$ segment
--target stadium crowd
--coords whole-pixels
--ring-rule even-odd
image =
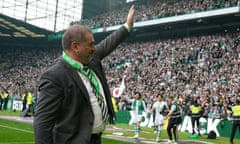
[[[181,15],[212,10],[237,6],[240,1],[240,0],[230,0],[232,1],[226,0],[146,0],[148,1],[142,0],[144,1],[135,1],[136,9],[137,9],[135,17],[136,21],[143,21],[161,18]],[[81,21],[72,22],[72,24],[77,23],[84,24],[82,25],[87,25],[92,28],[106,27],[109,26],[118,25],[124,23],[125,19],[125,15],[127,14],[128,10],[128,4],[126,3],[122,5],[121,5],[117,8],[114,7],[110,12],[103,13],[90,18],[79,20]]]
[[[178,100],[181,105],[186,115],[187,113],[187,107],[195,97],[197,98],[205,109],[204,115],[219,118],[227,113],[227,107],[233,104],[238,95],[240,98],[240,56],[239,37],[240,33],[238,29],[238,32],[229,32],[207,35],[169,39],[162,39],[153,41],[145,42],[126,43],[121,45],[120,48],[104,60],[104,65],[111,90],[120,85],[124,74],[126,75],[125,82],[126,87],[122,96],[118,100],[119,109],[128,109],[128,101],[133,98],[135,91],[140,91],[149,108],[157,98],[154,97],[160,93],[165,97],[173,96]],[[33,97],[37,97],[37,87],[40,74],[51,65],[61,54],[62,50],[45,48],[39,49],[28,49],[21,47],[16,48],[1,48],[0,65],[0,82],[1,104],[2,106],[6,98],[5,92],[14,99],[22,99],[23,92],[30,91],[33,93]],[[151,2],[146,4],[138,5],[138,11],[136,19],[140,20],[158,18],[168,16],[188,13],[216,8],[232,6],[237,4],[238,0],[227,1],[223,0],[199,0],[195,1],[191,0],[187,1],[157,1],[151,0]],[[109,17],[104,14],[96,17],[93,21],[86,20],[86,24],[92,27],[101,26],[114,25],[122,23],[121,15],[127,15],[125,13],[112,11],[111,13],[113,17]],[[161,5],[161,9],[157,9]],[[123,9],[119,11],[127,11]]]
[[[227,106],[233,104],[236,97],[240,95],[240,79],[239,75],[240,71],[240,50],[238,37],[240,33],[233,33],[229,32],[210,35],[173,39],[159,40],[146,42],[126,43],[121,45],[120,48],[104,61],[104,65],[109,83],[112,90],[120,85],[124,74],[126,75],[125,82],[126,88],[123,95],[117,100],[127,108],[127,101],[133,98],[135,91],[141,91],[145,101],[151,105],[155,100],[155,96],[160,93],[166,97],[170,95],[176,97],[185,107],[195,97],[199,98],[206,111],[206,115],[209,115],[218,117],[225,112]],[[32,91],[34,96],[38,96],[36,87],[38,83],[39,76],[45,69],[49,67],[52,63],[61,53],[61,49],[26,49],[18,48],[14,50],[8,49],[1,49],[1,53],[6,54],[1,56],[1,75],[0,79],[1,83],[1,95],[6,91],[17,98],[21,99],[21,95],[27,90]]]
[[[153,103],[155,97],[158,93],[162,93],[166,97],[171,95],[179,99],[181,103],[185,106],[195,97],[200,99],[202,106],[204,106],[209,114],[213,111],[217,112],[214,116],[218,117],[226,110],[227,106],[233,104],[236,97],[240,95],[240,82],[239,71],[240,57],[239,40],[233,40],[240,34],[239,33],[228,33],[194,37],[187,37],[179,39],[173,39],[139,43],[130,44],[123,46],[116,52],[105,62],[108,72],[109,81],[112,86],[112,88],[121,82],[121,78],[124,74],[128,76],[125,78],[126,84],[126,90],[123,97],[127,97],[132,96],[134,91],[142,91],[145,102]],[[130,63],[122,70],[114,68],[114,64],[119,65],[119,59],[124,64],[125,62]]]

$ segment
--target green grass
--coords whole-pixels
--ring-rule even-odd
[[[32,124],[29,124],[17,122],[5,120],[1,120],[0,118],[0,144],[34,144],[34,139],[33,128]],[[108,139],[103,138],[102,143],[105,144],[130,144],[130,143]]]
[[[102,138],[102,144],[133,144],[131,143],[120,141],[110,139]]]
[[[34,142],[33,132],[33,128],[31,124],[28,124],[11,121],[4,120],[0,120],[0,144],[17,144],[17,143],[21,144],[26,143],[33,144]]]
[[[34,137],[33,128],[32,124],[29,124],[12,121],[4,120],[0,119],[0,144],[34,144]],[[109,139],[103,138],[102,141],[103,144],[130,144],[132,143],[125,142]]]
[[[32,124],[23,123],[5,120],[0,120],[0,144],[34,144],[34,139],[33,128]],[[225,137],[218,137],[214,140],[209,139],[208,140],[206,135],[200,136],[197,140],[208,142],[216,144],[228,144],[229,142],[229,138]],[[141,137],[150,139],[155,140],[155,135],[153,131],[153,128],[141,127],[141,131],[140,136]],[[126,130],[130,130],[122,132],[123,136],[132,137],[134,134],[133,129],[134,131],[134,126],[130,126],[126,124],[116,124],[115,127],[120,128]],[[102,141],[103,144],[131,144],[127,142],[126,142],[109,139],[103,138]],[[0,114],[1,115],[15,116],[19,116],[21,112],[15,112],[1,111]],[[192,140],[188,138],[187,137],[191,134],[187,133],[181,132],[179,134],[179,139],[182,140]],[[161,136],[161,139],[168,139],[167,133],[164,129]],[[107,130],[103,132],[105,135],[110,134],[112,135],[115,131]],[[234,142],[236,144],[240,143],[240,139],[235,137]],[[230,134],[231,130],[229,130]]]
[[[179,132],[179,140],[198,140],[215,144],[228,144],[229,142],[229,138],[225,137],[217,137],[217,139],[207,139],[207,135],[203,135],[201,136],[197,139],[191,139],[187,137],[191,135],[189,134],[191,133]],[[151,139],[155,140],[156,136],[156,134],[154,134],[153,128],[151,128],[141,127],[141,132],[143,133],[140,133],[140,137]],[[119,128],[129,129],[130,130],[134,130],[134,126],[130,126],[125,124],[118,124],[114,126],[117,126]],[[161,139],[168,139],[167,132],[166,130],[163,130],[161,135]],[[133,131],[131,132],[125,132],[124,131],[123,136],[134,136],[134,132]],[[240,140],[239,138],[235,138],[234,141],[235,144],[240,144]],[[105,131],[104,134],[111,134],[114,132],[112,131]],[[231,130],[231,128],[229,131],[230,134]]]
[[[21,114],[21,112],[16,111],[18,112],[6,111],[0,111],[0,116],[20,116]]]

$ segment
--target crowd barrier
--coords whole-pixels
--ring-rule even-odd
[[[206,118],[201,117],[200,120],[200,133],[203,134],[207,134],[212,130],[214,130],[216,132],[217,136],[228,137],[230,137],[232,126],[232,121],[227,119],[223,120],[220,119]],[[119,123],[123,123],[131,125],[133,125],[133,111],[129,111],[119,110],[116,114],[116,122]],[[191,118],[190,116],[183,116],[181,125],[179,127],[179,131],[184,132],[189,132],[191,135],[192,131]],[[142,127],[146,127],[153,128],[154,125],[153,120],[153,116],[150,114],[143,113],[143,118],[141,124]],[[235,136],[236,138],[240,138],[240,135],[238,131],[237,132]],[[167,126],[167,122],[166,121],[163,127],[165,130]]]

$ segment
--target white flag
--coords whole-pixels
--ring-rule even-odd
[[[113,96],[117,98],[121,96],[125,88],[125,80],[124,80],[126,76],[125,74],[122,79],[122,81],[120,87],[118,87],[114,88],[113,92]]]

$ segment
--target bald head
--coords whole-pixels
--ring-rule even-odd
[[[63,50],[65,50],[70,49],[71,45],[71,42],[76,42],[80,43],[84,42],[86,38],[86,34],[88,33],[92,33],[90,29],[86,26],[76,24],[71,26],[65,31],[63,38],[62,39],[62,46]]]

